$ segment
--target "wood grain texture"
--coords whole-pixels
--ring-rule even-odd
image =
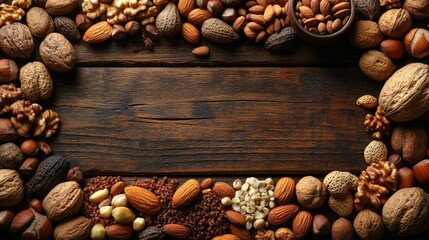
[[[59,136],[53,140],[53,150],[70,158],[73,164],[81,167],[90,174],[156,175],[167,174],[172,175],[267,174],[303,174],[326,173],[335,169],[358,172],[364,168],[363,149],[371,140],[362,127],[366,111],[354,106],[355,100],[363,94],[377,94],[380,84],[363,78],[358,68],[250,68],[78,68],[73,73],[55,76],[54,109],[61,114],[63,122]]]

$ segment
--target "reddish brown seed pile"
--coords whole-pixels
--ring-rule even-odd
[[[93,224],[97,223],[101,223],[107,226],[113,224],[113,218],[105,219],[100,217],[98,204],[93,203],[89,202],[89,197],[95,192],[99,190],[106,189],[110,189],[112,185],[121,180],[120,176],[97,176],[99,177],[92,178],[83,190],[84,197],[83,208],[83,214],[91,220]]]
[[[210,240],[215,236],[227,233],[229,229],[229,225],[225,217],[225,211],[219,198],[210,192],[200,197],[192,204],[190,206],[183,209],[172,209],[171,202],[173,196],[178,186],[177,180],[169,180],[165,177],[161,179],[155,177],[152,179],[147,179],[140,181],[136,181],[134,185],[146,188],[151,191],[160,198],[161,206],[161,210],[156,216],[143,216],[145,219],[148,226],[156,226],[161,227],[166,224],[175,223],[184,225],[191,229],[189,239],[205,239]]]

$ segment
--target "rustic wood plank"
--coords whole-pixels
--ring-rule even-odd
[[[359,95],[370,93],[377,95],[380,84],[364,78],[357,67],[349,68],[131,68],[79,68],[70,74],[55,76],[56,86],[53,106],[62,116],[63,123],[59,136],[52,141],[55,151],[70,158],[74,164],[82,167],[90,174],[158,175],[163,174],[185,175],[202,174],[296,174],[325,173],[335,169],[359,172],[364,166],[362,151],[370,139],[363,129],[363,118],[367,112],[353,105]]]

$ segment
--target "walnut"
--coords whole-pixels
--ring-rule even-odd
[[[275,235],[273,231],[271,230],[258,230],[256,235],[255,238],[257,240],[275,240]]]
[[[41,43],[39,49],[40,56],[48,68],[54,71],[61,72],[65,72],[70,71],[73,69],[77,59],[75,50],[73,46],[62,34],[58,33],[49,33]]]
[[[13,0],[12,3],[12,5],[14,5],[24,9],[28,9],[31,5],[32,4],[32,0]]]
[[[154,23],[156,18],[160,11],[160,8],[157,6],[151,6],[145,11],[140,12],[136,15],[136,19],[140,21],[141,25],[145,25]]]
[[[37,120],[37,124],[34,132],[34,136],[36,137],[41,136],[45,138],[48,138],[56,134],[59,127],[59,125],[61,121],[58,113],[50,109],[49,109],[47,110],[46,110],[39,116]]]
[[[116,24],[129,21],[134,19],[139,12],[141,12],[145,11],[154,4],[150,1],[146,0],[115,0],[109,8],[107,14],[108,19],[106,20],[111,24]]]
[[[169,1],[169,0],[153,0],[154,5],[158,7],[163,7],[170,2]]]
[[[399,8],[401,7],[401,3],[400,0],[380,0],[379,3],[380,1],[380,6],[383,7],[388,10],[388,9]]]
[[[364,170],[361,174],[358,179],[358,187],[355,196],[356,197],[354,203],[356,210],[360,211],[367,208],[372,209],[377,209],[381,207],[386,202],[389,197],[389,191],[395,191],[397,186],[398,173],[396,167],[391,163],[387,161],[381,161],[378,163],[373,163]]]
[[[17,6],[4,4],[1,4],[0,7],[0,27],[10,24],[14,22],[20,21],[23,16],[25,15],[25,11],[21,8]]]
[[[0,48],[8,55],[13,58],[28,58],[32,56],[35,45],[34,40],[30,31],[28,27],[24,24],[17,22],[12,23],[12,24],[4,26],[0,29]]]
[[[386,118],[383,111],[380,107],[377,107],[377,109],[374,115],[370,114],[366,115],[364,124],[365,126],[365,130],[368,132],[373,132],[371,136],[372,136],[373,139],[381,139],[383,135],[389,135],[391,131],[391,125],[389,119]]]
[[[20,136],[26,137],[30,136],[33,127],[32,127],[35,122],[37,118],[38,113],[44,109],[40,105],[36,103],[32,103],[31,101],[27,100],[18,100],[11,105],[12,113],[11,121],[13,125],[17,131]]]
[[[10,104],[22,98],[23,98],[23,94],[21,88],[17,88],[14,84],[10,83],[12,84],[2,85],[0,87],[0,114],[4,114],[10,112],[11,108],[10,109]]]
[[[381,15],[378,22],[380,30],[385,36],[393,38],[400,38],[404,37],[407,32],[412,29],[412,21],[411,16],[407,10],[403,9],[390,9]]]
[[[87,17],[91,19],[95,19],[101,16],[106,13],[107,13],[109,6],[108,4],[101,3],[100,1],[96,0],[83,0],[82,7],[83,11],[85,12]]]

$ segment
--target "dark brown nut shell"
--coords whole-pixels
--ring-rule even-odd
[[[65,72],[70,71],[73,69],[76,62],[76,53],[74,48],[72,44],[62,35],[58,33],[51,33],[44,39],[40,45],[39,51],[43,62],[45,63],[48,68],[54,71],[61,72]]]
[[[0,172],[0,207],[7,207],[15,205],[20,202],[23,198],[24,194],[24,184],[18,172],[14,170],[8,169],[1,169]]]
[[[58,32],[71,41],[78,41],[81,37],[80,33],[76,24],[75,21],[67,17],[58,17],[54,19],[55,26]]]
[[[20,167],[24,160],[24,156],[22,152],[18,146],[14,143],[10,142],[11,143],[7,143],[0,145],[0,168],[12,169],[16,169]]]
[[[355,0],[354,2],[356,9],[358,15],[364,20],[373,20],[371,21],[377,20],[381,13],[381,10],[379,0]]]
[[[429,224],[429,196],[420,188],[415,187],[411,188],[407,188],[401,189],[396,192],[388,199],[383,208],[382,212],[383,222],[393,235],[400,236],[409,236],[416,235],[425,230]]]
[[[297,37],[292,27],[287,27],[283,29],[278,33],[273,34],[266,40],[265,45],[265,49],[269,50],[270,51],[283,51],[281,52],[289,51],[293,49],[297,46],[298,40],[297,42]]]
[[[54,23],[52,19],[45,9],[38,7],[32,7],[28,12],[26,16],[27,25],[33,35],[38,38],[42,38],[44,37],[55,30]]]
[[[29,29],[26,25],[16,22],[9,25],[3,26],[5,27],[0,28],[0,47],[5,53],[11,57],[16,58],[28,58],[32,55],[34,48],[34,41],[31,33]]]
[[[70,164],[63,156],[54,155],[47,158],[39,164],[38,168],[33,176],[26,185],[27,195],[29,198],[33,197],[41,199],[49,193],[56,185],[65,180],[68,171],[70,167]]]

